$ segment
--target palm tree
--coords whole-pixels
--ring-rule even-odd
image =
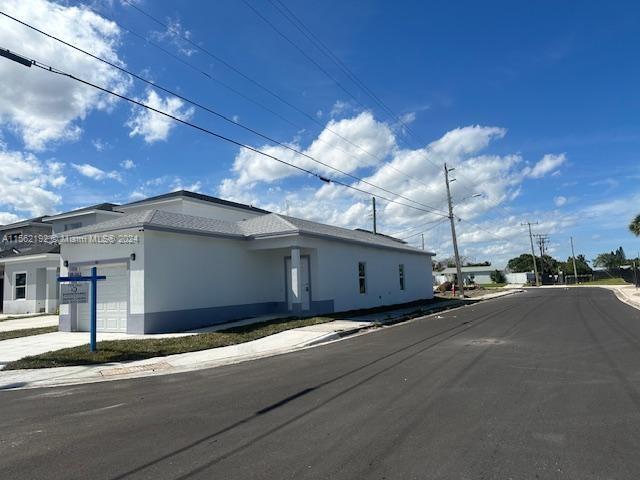
[[[629,229],[634,235],[639,236],[640,236],[640,215],[639,213],[632,221],[629,225]]]

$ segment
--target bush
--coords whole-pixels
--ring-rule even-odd
[[[506,283],[506,278],[504,274],[499,270],[493,270],[495,271],[491,272],[490,277],[493,283]]]
[[[446,292],[447,291],[451,291],[452,289],[452,283],[448,281],[445,281],[437,287],[438,291],[442,293]]]

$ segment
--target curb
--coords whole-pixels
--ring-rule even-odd
[[[630,299],[624,294],[620,288],[607,288],[607,290],[609,290],[613,291],[614,295],[622,302],[630,306],[639,310],[640,310],[640,302]],[[603,288],[605,287],[600,287]]]
[[[303,342],[257,353],[224,357],[188,365],[173,364],[181,354],[129,362],[83,366],[59,367],[40,369],[0,371],[0,392],[5,391],[68,386],[119,380],[124,380],[195,371],[270,357],[298,351],[341,340],[359,333],[364,334],[380,330],[372,323],[368,325],[358,326],[350,329],[328,332]],[[392,326],[429,317],[441,312],[465,307],[484,301],[522,292],[525,290],[514,290],[485,299],[471,299],[459,300],[453,304],[432,307],[415,315],[406,315],[379,322],[383,327]],[[29,374],[42,373],[44,378],[32,380],[24,380]],[[187,354],[196,354],[199,352],[187,352]]]

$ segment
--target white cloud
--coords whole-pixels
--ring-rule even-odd
[[[92,144],[96,150],[96,151],[101,152],[111,147],[111,145],[107,142],[100,139],[94,139],[93,141],[92,139]]]
[[[119,172],[113,171],[107,172],[87,163],[83,164],[77,164],[73,163],[72,166],[82,175],[89,178],[96,180],[112,179],[114,180],[121,181],[121,176]]]
[[[62,173],[63,164],[55,161],[45,162],[39,160],[33,154],[16,151],[8,151],[4,145],[0,144],[0,164],[2,168],[2,175],[0,175],[0,207],[8,207],[12,212],[0,212],[3,219],[13,219],[17,216],[24,217],[25,213],[31,216],[38,216],[53,212],[61,200],[60,196],[54,191],[65,183],[65,178]]]
[[[554,199],[554,203],[557,207],[561,207],[565,205],[566,204],[568,200],[566,197],[562,196],[556,196]]]
[[[184,28],[178,18],[167,18],[166,23],[168,28],[164,31],[156,31],[152,32],[152,37],[161,41],[166,41],[173,45],[181,53],[187,56],[191,56],[197,52],[197,49],[186,40],[185,39],[191,40],[192,32]]]
[[[195,192],[200,192],[202,188],[202,182],[198,181],[185,185],[182,179],[177,178],[170,184],[171,191],[175,191],[184,190]]]
[[[16,222],[21,218],[17,215],[12,213],[6,212],[0,212],[0,225],[4,225]]]
[[[175,121],[167,117],[142,107],[134,107],[132,115],[126,124],[131,130],[130,137],[141,135],[146,143],[151,143],[167,140],[169,133],[177,124]],[[174,116],[183,120],[187,120],[193,116],[194,108],[184,108],[184,102],[176,97],[167,97],[163,98],[157,94],[154,90],[148,89],[146,98],[137,98],[138,101],[156,109]]]
[[[13,62],[3,60],[0,64],[0,76],[2,83],[0,90],[0,121],[21,137],[26,147],[32,150],[42,150],[53,142],[77,140],[82,131],[77,121],[83,120],[92,110],[107,110],[114,101],[96,90],[69,79],[48,73],[38,68],[28,68]],[[4,0],[3,11],[54,34],[71,43],[86,46],[93,53],[117,64],[123,64],[117,53],[120,35],[119,27],[81,6],[67,6],[44,0]],[[130,81],[113,68],[98,62],[83,54],[62,45],[6,18],[1,18],[0,23],[3,47],[78,75],[96,84],[118,91],[126,90]]]
[[[521,226],[522,218],[510,213],[505,207],[519,196],[525,180],[532,172],[519,154],[494,155],[482,151],[506,135],[506,130],[498,127],[474,125],[451,130],[422,148],[404,149],[399,146],[397,135],[389,125],[375,120],[369,111],[353,117],[331,122],[307,148],[295,142],[295,147],[316,158],[358,175],[366,181],[406,197],[402,198],[363,183],[356,182],[279,147],[259,147],[277,157],[376,194],[379,231],[389,233],[399,232],[423,223],[437,221],[425,235],[427,245],[447,257],[452,249],[445,215],[446,201],[443,162],[456,169],[451,174],[457,180],[451,184],[456,215],[464,220],[457,224],[462,247],[467,255],[504,261],[527,248],[528,238]],[[350,228],[371,228],[371,195],[360,193],[332,183],[323,183],[314,178],[306,178],[296,170],[254,153],[241,150],[236,157],[231,174],[219,184],[217,194],[223,197],[282,213],[287,211],[294,216]],[[530,218],[539,218],[545,232],[552,233],[573,224],[574,217],[555,211],[543,218],[537,211]],[[328,128],[375,153],[372,157],[336,138]],[[556,168],[567,160],[563,154],[561,162],[549,154],[536,171],[536,175],[553,163]],[[420,211],[406,205],[385,201],[384,196],[409,205],[409,198],[421,204],[416,206],[433,212]],[[293,183],[281,183],[282,179],[296,176]],[[416,245],[421,241],[418,234],[410,240]]]
[[[344,115],[353,111],[353,107],[351,103],[346,101],[339,100],[335,102],[330,111],[330,117],[336,117]]]
[[[453,159],[460,156],[477,152],[487,147],[492,140],[503,138],[506,133],[506,129],[495,127],[485,127],[477,125],[459,128],[449,131],[442,137],[429,145],[434,154],[445,155]]]
[[[130,170],[136,167],[136,165],[134,161],[130,159],[127,159],[120,163],[120,166],[126,170]]]
[[[370,112],[364,112],[354,117],[337,121],[330,120],[326,127],[306,150],[296,142],[289,144],[289,146],[325,163],[348,173],[352,173],[357,170],[379,164],[386,158],[395,146],[395,138],[389,126],[375,120]],[[236,174],[236,178],[223,180],[221,187],[222,194],[231,195],[238,189],[253,185],[257,182],[271,182],[294,176],[302,176],[304,172],[247,149],[241,149],[234,161],[233,170]],[[292,164],[333,177],[343,176],[332,169],[321,165],[284,147],[264,145],[257,149]]]
[[[556,171],[559,167],[565,163],[567,159],[565,154],[563,153],[561,154],[548,154],[544,155],[542,159],[535,164],[533,168],[527,171],[527,175],[532,178],[540,178],[544,176],[549,173]]]

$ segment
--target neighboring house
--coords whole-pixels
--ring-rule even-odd
[[[66,230],[75,229],[107,220],[123,214],[113,211],[115,204],[101,204],[57,215],[41,217],[0,227],[0,289],[2,302],[1,311],[6,314],[56,313],[58,306],[58,295],[59,289],[57,279],[60,268],[59,246],[56,241],[55,234],[63,234]]]
[[[493,266],[470,266],[468,267],[461,267],[462,276],[465,283],[488,284],[492,283],[490,276],[497,268]],[[457,271],[455,267],[448,267],[437,274],[445,276],[448,281],[455,282]],[[499,269],[497,270],[503,271],[503,269]]]
[[[115,207],[121,214],[94,224],[65,232],[60,241],[63,276],[74,271],[86,274],[95,266],[107,279],[98,283],[98,330],[134,333],[151,333],[186,330],[240,318],[277,313],[312,314],[366,308],[432,298],[432,253],[416,249],[396,239],[363,231],[340,228],[268,212],[254,207],[186,191],[179,191]],[[85,332],[89,327],[88,304],[61,305],[60,330]]]
[[[51,225],[43,223],[44,216],[7,225],[0,226],[0,311],[6,314],[47,313],[55,313],[57,306],[57,293],[56,270],[59,266],[58,246],[54,243],[49,242],[51,234]]]
[[[66,231],[85,227],[108,220],[109,220],[122,214],[114,210],[119,206],[111,203],[104,203],[88,207],[67,212],[56,215],[44,217],[42,221],[50,225],[52,229],[52,234],[59,234],[63,235]]]

